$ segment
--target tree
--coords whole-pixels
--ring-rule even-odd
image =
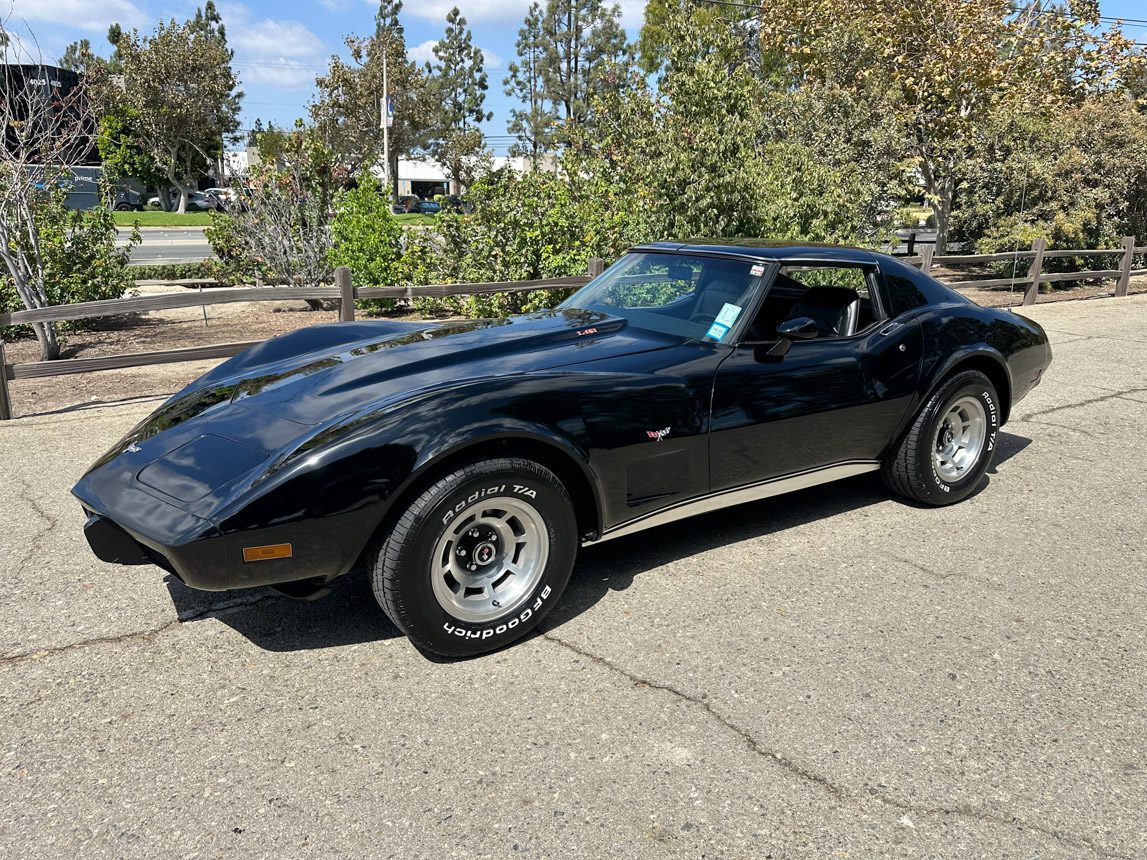
[[[648,0],[637,46],[637,55],[640,67],[649,75],[662,71],[675,44],[676,36],[685,20],[689,20],[688,26],[697,31],[710,30],[714,27],[740,26],[751,16],[754,20],[761,14],[748,3],[739,6],[699,3],[694,0]]]
[[[273,160],[266,160],[250,173],[244,206],[214,217],[207,237],[223,263],[237,263],[241,269],[255,268],[276,284],[295,286],[316,286],[331,281],[331,215],[337,178],[331,174],[331,155],[312,132],[297,129],[291,133],[281,133],[283,145]],[[321,307],[320,301],[310,300],[311,308]]]
[[[94,123],[87,108],[83,83],[70,89],[56,85],[46,92],[37,74],[25,74],[26,67],[16,63],[0,67],[0,135],[0,260],[3,264],[0,294],[12,289],[25,309],[41,308],[74,298],[106,298],[121,294],[126,283],[127,251],[115,249],[115,227],[108,211],[74,213],[65,206],[66,190],[73,178],[73,169],[91,151]],[[56,323],[32,323],[44,361],[59,358],[60,342]]]
[[[150,154],[138,146],[132,115],[125,113],[108,113],[100,118],[97,131],[97,145],[105,177],[114,182],[133,178],[148,187],[163,189],[166,177]],[[160,194],[161,200],[168,196]]]
[[[542,8],[536,0],[530,6],[516,42],[518,61],[510,64],[504,83],[506,95],[516,97],[525,107],[511,110],[508,131],[519,139],[510,149],[510,155],[527,155],[536,168],[540,154],[549,149],[552,143],[552,131],[555,118],[552,106],[548,107],[545,98],[542,64],[546,46],[542,30]]]
[[[326,74],[317,78],[318,97],[309,107],[312,120],[338,163],[353,177],[381,163],[383,152],[383,136],[380,126],[384,57],[386,61],[387,88],[395,104],[394,123],[389,132],[391,193],[397,196],[398,160],[413,153],[422,144],[427,121],[423,95],[424,81],[418,66],[407,59],[404,31],[398,16],[402,8],[401,0],[381,0],[376,17],[375,33],[368,39],[349,35],[345,41],[351,55],[351,63],[345,63],[337,57],[332,58]]]
[[[227,47],[217,16],[203,16],[188,23],[160,22],[151,36],[141,37],[137,31],[122,35],[116,44],[123,66],[122,85],[108,73],[95,76],[104,112],[128,117],[141,150],[151,157],[164,177],[179,194],[178,212],[186,211],[187,196],[197,175],[207,171],[222,151],[224,137],[237,131],[240,93],[236,89],[237,79],[231,65],[232,53]]]
[[[730,61],[738,55],[742,35],[726,25],[684,15],[668,23],[665,71],[654,92],[643,74],[596,100],[594,129],[578,128],[572,149],[584,155],[584,163],[573,162],[566,168],[602,177],[610,185],[630,188],[632,218],[639,219],[646,239],[692,236],[748,236],[795,240],[860,242],[871,241],[871,194],[857,165],[828,162],[817,148],[791,134],[779,118],[780,94],[746,59]]]
[[[592,98],[617,82],[619,78],[613,65],[624,65],[631,59],[632,53],[620,24],[620,11],[618,5],[607,5],[601,0],[548,0],[541,25],[541,40],[546,46],[539,63],[545,99],[555,106],[560,119],[568,127],[585,124],[589,118]]]
[[[435,64],[427,63],[429,102],[433,107],[428,150],[443,167],[454,188],[470,183],[474,161],[484,152],[483,137],[478,125],[493,117],[483,109],[488,83],[482,50],[473,44],[471,32],[458,8],[454,7],[448,14],[445,36],[434,45]]]
[[[81,72],[86,70],[86,66],[93,54],[90,39],[84,38],[67,45],[63,54],[56,63],[59,67],[73,71]]]
[[[962,0],[924,4],[908,0],[771,0],[761,20],[762,49],[776,59],[775,71],[789,86],[811,92],[830,88],[880,100],[881,109],[899,118],[904,128],[905,155],[912,158],[937,222],[939,248],[945,248],[962,167],[989,145],[988,134],[1007,133],[1019,117],[1047,116],[1067,103],[1076,92],[1105,88],[1115,72],[1116,55],[1125,52],[1110,33],[1096,38],[1090,29],[1099,23],[1097,5],[1087,0],[1069,2],[1067,15],[1045,13],[1042,3],[1016,7],[1011,0]]]

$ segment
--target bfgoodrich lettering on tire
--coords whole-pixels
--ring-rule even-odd
[[[575,513],[565,488],[551,472],[533,461],[505,458],[473,463],[442,477],[411,502],[373,552],[372,581],[375,596],[392,621],[418,646],[445,656],[469,656],[501,647],[535,627],[557,602],[569,578],[578,545]]]
[[[897,447],[883,463],[882,475],[887,485],[901,495],[928,505],[946,505],[961,501],[975,491],[990,463],[996,446],[1000,419],[1000,405],[997,392],[991,382],[979,371],[965,371],[948,378],[930,397]]]

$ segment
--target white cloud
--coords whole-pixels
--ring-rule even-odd
[[[322,55],[324,48],[323,42],[302,23],[295,21],[278,21],[271,18],[252,23],[240,22],[232,26],[226,21],[229,42],[240,52],[257,57],[300,58],[314,58]]]
[[[407,55],[410,60],[420,65],[427,62],[434,63],[436,59],[433,51],[439,40],[426,40],[407,50]],[[483,55],[484,67],[487,71],[501,69],[504,62],[503,58],[497,53],[481,47]]]
[[[417,0],[404,6],[404,12],[438,23],[444,23],[447,15],[456,5],[469,25],[473,25],[497,21],[522,20],[532,0]]]
[[[317,74],[326,69],[326,44],[300,21],[268,18],[253,19],[249,9],[241,3],[224,2],[219,4],[221,16],[227,29],[228,41],[235,51],[234,65],[244,85],[261,84],[284,89],[302,89],[312,85]]]
[[[644,22],[644,16],[646,0],[617,0],[621,10],[621,24],[628,30],[631,37],[636,38],[636,31],[640,29]]]
[[[0,4],[0,15],[11,10],[11,19],[24,19],[30,23],[39,22],[64,25],[94,32],[105,32],[111,23],[118,22],[126,28],[146,26],[150,19],[130,0],[10,0]]]
[[[454,6],[458,7],[469,25],[474,26],[488,23],[521,22],[533,0],[416,0],[404,5],[404,12],[444,25],[447,15]],[[611,0],[621,7],[621,24],[634,36],[643,23],[646,0]],[[323,2],[336,2],[336,0],[323,0]]]
[[[434,62],[435,58],[433,52],[433,48],[437,44],[437,40],[427,40],[407,50],[407,55],[410,60],[420,65],[426,62]]]

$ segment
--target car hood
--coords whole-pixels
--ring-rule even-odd
[[[499,319],[437,323],[378,321],[324,324],[273,338],[224,363],[186,387],[135,428],[94,466],[93,470],[127,450],[142,461],[150,461],[209,433],[267,452],[277,451],[345,418],[382,409],[414,396],[479,380],[554,369],[673,346],[682,342],[682,338],[630,327],[624,319],[593,311],[559,310]]]

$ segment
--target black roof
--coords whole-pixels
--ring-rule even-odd
[[[725,238],[717,239],[691,238],[678,241],[666,241],[647,243],[635,246],[631,250],[644,250],[679,253],[703,252],[718,253],[773,260],[780,259],[806,259],[877,262],[892,259],[887,255],[867,249],[827,244],[776,241],[750,238]]]

